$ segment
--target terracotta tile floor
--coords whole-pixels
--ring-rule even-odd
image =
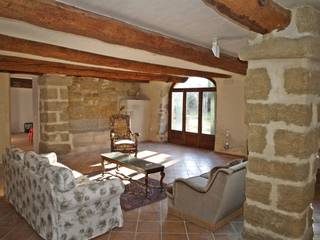
[[[162,201],[124,213],[125,224],[123,228],[116,229],[95,239],[100,240],[162,240],[233,240],[242,239],[241,234],[243,226],[242,216],[214,233],[188,222],[184,221],[168,213],[166,199]],[[222,164],[234,158],[229,156],[219,155],[209,151],[168,144],[145,143],[140,145],[139,157],[164,164],[166,168],[165,172],[166,176],[164,180],[167,183],[171,183],[176,177],[189,177],[201,174],[209,170],[214,166]],[[21,239],[32,240],[41,239],[18,214],[14,211],[13,207],[6,202],[3,197],[0,197],[0,240],[11,240]],[[87,153],[76,156],[70,156],[64,160],[64,163],[81,172],[87,173],[101,170],[99,153]],[[320,186],[318,184],[314,204],[314,217],[315,221],[314,225],[315,239],[320,240]],[[0,196],[3,196],[3,177],[0,169]],[[159,178],[158,174],[151,175],[154,178]]]

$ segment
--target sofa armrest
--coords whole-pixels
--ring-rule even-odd
[[[119,197],[124,191],[124,185],[120,179],[112,179],[107,181],[97,182],[88,180],[76,185],[77,186],[67,192],[60,192],[56,195],[58,203],[57,202],[58,211],[65,211],[69,210],[83,206],[86,206],[94,204],[99,204],[103,201],[107,201],[115,197]]]

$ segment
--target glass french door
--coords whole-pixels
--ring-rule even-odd
[[[202,87],[200,88],[173,88],[171,91],[169,106],[170,106],[169,119],[169,129],[168,138],[169,142],[173,143],[204,148],[213,150],[214,148],[215,133],[216,101],[216,91],[215,87]]]

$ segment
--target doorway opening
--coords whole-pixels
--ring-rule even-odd
[[[10,121],[11,144],[16,147],[18,147],[26,151],[34,150],[34,141],[33,134],[35,126],[34,124],[35,122],[34,116],[35,116],[34,91],[33,80],[31,75],[17,74],[10,74],[10,115],[11,123]]]
[[[216,86],[215,82],[204,78],[194,77],[190,77],[186,82],[174,84],[171,88],[169,102],[169,122],[168,141],[172,143],[214,150],[216,114]]]

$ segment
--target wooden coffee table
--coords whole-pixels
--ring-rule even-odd
[[[163,180],[165,176],[164,170],[164,166],[163,165],[154,163],[141,159],[131,156],[129,154],[118,152],[111,152],[109,153],[104,153],[100,155],[102,160],[101,161],[101,162],[103,173],[105,172],[105,167],[104,162],[112,163],[116,164],[118,169],[118,166],[122,166],[136,171],[145,174],[145,185],[146,197],[148,193],[149,184],[148,186],[148,175],[152,173],[156,173],[159,172],[161,177],[160,181],[161,191],[163,191]]]

